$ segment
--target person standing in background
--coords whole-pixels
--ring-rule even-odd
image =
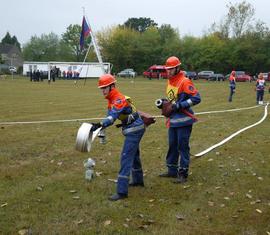
[[[266,84],[265,79],[264,81],[263,75],[261,72],[258,76],[258,78],[256,82],[256,100],[257,104],[263,104],[264,91]]]
[[[230,92],[228,101],[231,102],[232,102],[232,97],[235,92],[236,86],[235,73],[234,69],[231,73],[230,77],[229,78],[229,82]]]

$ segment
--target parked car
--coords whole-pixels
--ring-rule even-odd
[[[220,74],[213,74],[209,76],[208,80],[213,81],[222,81],[220,80],[224,81],[225,80],[225,76],[224,75],[219,73]]]
[[[270,72],[268,73],[263,73],[263,77],[265,81],[270,81]]]
[[[235,78],[236,82],[245,82],[249,81],[248,82],[252,81],[252,77],[249,75],[244,72],[246,71],[235,71]],[[224,77],[227,79],[229,79],[230,75],[231,74],[228,74]]]
[[[125,69],[118,73],[117,74],[118,77],[127,77],[131,78],[130,77],[134,78],[137,74],[136,73],[133,69],[129,68],[127,69]]]
[[[214,71],[202,71],[198,73],[198,78],[208,79],[210,76],[211,75],[215,74],[214,73]]]
[[[149,78],[149,79],[156,78],[158,79],[163,78],[167,78],[167,71],[165,66],[161,65],[154,65],[150,66],[147,70],[143,72],[143,76]]]
[[[17,68],[13,66],[9,66],[9,71],[12,73],[17,73]]]
[[[198,79],[198,76],[196,72],[194,71],[187,71],[185,72],[186,76],[187,77],[194,80]]]

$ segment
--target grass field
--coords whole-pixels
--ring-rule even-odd
[[[141,143],[141,154],[145,177],[145,188],[130,188],[128,199],[116,202],[109,202],[106,197],[115,192],[116,185],[107,179],[116,179],[119,167],[119,160],[123,139],[120,130],[113,127],[107,128],[107,144],[103,145],[96,140],[90,153],[79,153],[74,148],[77,131],[82,122],[67,122],[34,124],[0,125],[0,234],[219,234],[270,234],[270,119],[268,115],[263,123],[237,136],[229,142],[198,159],[192,159],[189,180],[185,185],[174,185],[171,179],[158,178],[159,173],[165,171],[165,156],[167,149],[167,131],[162,118],[157,118],[157,123],[149,127]],[[94,117],[103,117],[106,112],[106,102],[97,88],[97,80],[87,80],[85,87],[82,80],[76,84],[72,81],[57,81],[49,85],[45,82],[35,83],[21,77],[0,80],[0,122],[80,119]],[[258,107],[253,109],[233,112],[198,115],[199,122],[194,126],[191,141],[191,153],[195,154],[217,143],[238,130],[256,122],[263,117],[264,107]],[[229,90],[227,82],[194,81],[201,95],[203,101],[193,108],[195,112],[212,111],[254,106],[255,102],[254,83],[238,83],[235,96],[232,103],[227,102]],[[134,82],[128,79],[119,79],[118,86],[122,92],[132,97],[136,105],[140,110],[156,115],[161,115],[153,102],[158,98],[164,97],[166,81],[136,78]],[[83,161],[89,157],[96,160],[96,171],[100,174],[90,182],[85,182]],[[270,94],[266,93],[264,99],[270,101]]]

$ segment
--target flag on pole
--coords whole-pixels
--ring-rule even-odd
[[[80,38],[80,46],[82,51],[84,45],[84,41],[87,36],[89,36],[90,32],[90,28],[87,23],[85,17],[84,15],[82,23],[82,28]]]

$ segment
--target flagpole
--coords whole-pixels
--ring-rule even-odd
[[[79,72],[81,72],[84,65],[87,57],[90,50],[90,49],[92,42],[91,42],[88,47],[87,51],[82,64],[81,67],[81,71]],[[85,19],[85,7],[82,7],[83,11],[83,16]],[[86,83],[86,80],[87,72],[85,75],[84,87]]]
[[[87,17],[86,15],[86,19],[90,29],[90,34],[93,44],[98,60],[101,65],[104,75],[105,74],[105,70],[103,62],[99,49],[98,45],[96,41],[94,33]]]
[[[84,22],[86,23],[89,28],[89,33],[91,37],[91,41],[88,47],[87,52],[84,58],[81,69],[82,71],[83,66],[85,63],[85,62],[90,50],[90,48],[93,44],[95,52],[102,70],[103,74],[105,74],[105,70],[102,58],[100,53],[99,48],[96,41],[95,36],[88,19],[85,15],[85,8],[83,7],[82,6],[83,10],[83,20],[82,27],[84,27]],[[86,75],[85,77],[84,86],[86,82]]]

